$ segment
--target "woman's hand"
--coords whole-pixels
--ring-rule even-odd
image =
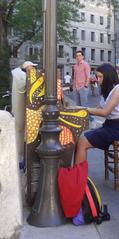
[[[95,110],[98,108],[87,108],[87,109],[90,115],[91,114],[95,114]]]

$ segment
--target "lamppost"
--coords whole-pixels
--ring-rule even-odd
[[[59,141],[60,128],[59,127],[58,120],[59,112],[56,105],[57,101],[57,89],[56,91],[57,85],[56,68],[57,64],[56,49],[57,44],[56,39],[56,0],[44,0],[45,14],[45,24],[44,28],[45,32],[45,51],[44,55],[46,56],[45,63],[46,87],[46,96],[45,100],[46,106],[43,112],[43,125],[41,129],[41,142],[37,149],[38,153],[41,163],[42,168],[38,188],[38,190],[33,208],[27,220],[29,224],[35,226],[40,227],[57,226],[65,223],[65,219],[60,203],[57,184],[57,174],[63,149]]]
[[[117,43],[117,39],[116,26],[116,7],[114,2],[114,11],[113,9],[114,13],[114,58],[115,70],[116,68],[116,51]]]
[[[45,69],[45,65],[46,55],[46,45],[45,47],[46,43],[46,0],[42,0],[42,4],[43,18],[43,69]]]

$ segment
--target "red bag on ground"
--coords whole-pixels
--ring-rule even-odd
[[[58,182],[60,197],[61,203],[64,213],[67,218],[71,218],[73,217],[79,212],[82,202],[85,192],[87,182],[88,172],[88,163],[86,159],[85,161],[79,164],[75,165],[71,168],[60,168],[58,174]]]

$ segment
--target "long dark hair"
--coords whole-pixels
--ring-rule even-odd
[[[108,63],[105,63],[101,65],[97,68],[97,72],[99,72],[103,74],[103,81],[100,87],[101,87],[101,92],[104,98],[105,99],[106,99],[108,95],[115,85],[119,84],[119,79],[117,73],[115,69],[112,65]]]

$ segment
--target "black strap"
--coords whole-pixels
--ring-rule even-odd
[[[98,218],[96,218],[96,223],[99,224],[100,224],[104,221],[109,221],[110,219],[110,213],[109,215],[107,205],[103,205],[103,211],[100,211],[99,214]]]

